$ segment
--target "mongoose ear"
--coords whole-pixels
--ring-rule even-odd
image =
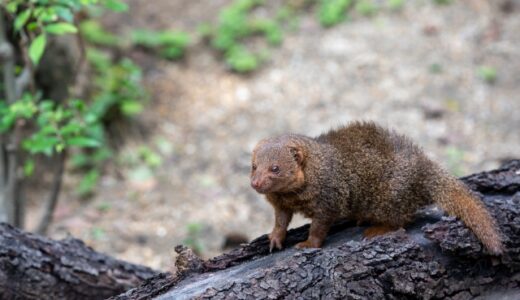
[[[302,148],[298,146],[291,146],[290,149],[290,151],[294,158],[297,163],[301,166],[303,166],[305,162],[305,156],[304,152]]]

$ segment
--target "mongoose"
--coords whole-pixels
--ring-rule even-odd
[[[297,248],[320,248],[332,223],[340,218],[373,224],[364,233],[367,238],[398,229],[411,222],[417,209],[434,202],[448,213],[460,218],[476,235],[491,254],[498,255],[503,252],[502,238],[497,225],[481,201],[468,190],[465,185],[427,157],[421,149],[406,137],[371,122],[354,122],[314,138],[295,134],[288,134],[262,140],[255,147],[252,154],[251,185],[258,193],[265,194],[268,201],[275,209],[275,225],[269,236],[271,251],[274,247],[281,249],[293,213],[300,213],[312,219],[308,239],[296,245]]]

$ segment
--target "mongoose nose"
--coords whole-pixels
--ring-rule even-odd
[[[261,184],[260,180],[256,179],[255,179],[251,181],[251,186],[255,189],[256,189],[260,188]]]

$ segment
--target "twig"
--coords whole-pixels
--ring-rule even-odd
[[[84,65],[86,61],[86,44],[81,32],[80,32],[76,35],[78,46],[79,44],[80,55],[79,60],[76,66],[76,72],[74,76],[74,81],[77,81],[77,78]],[[76,18],[75,20],[74,18],[74,25],[78,28],[80,28],[80,25]]]
[[[5,88],[5,95],[8,105],[16,101],[15,88],[14,65],[14,51],[12,46],[9,42],[6,37],[6,28],[4,24],[4,16],[2,12],[0,15],[0,59],[3,65],[4,80]]]
[[[30,67],[26,65],[23,70],[21,74],[16,78],[15,85],[15,93],[16,99],[20,99],[24,90],[31,84],[32,80],[32,71]]]
[[[54,175],[51,192],[46,202],[42,218],[36,230],[37,233],[41,234],[45,234],[52,220],[52,218],[58,199],[60,193],[63,175],[66,157],[66,151],[62,151],[59,155],[58,160],[58,164],[55,170]]]

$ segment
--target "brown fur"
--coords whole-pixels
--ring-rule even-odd
[[[405,137],[370,122],[355,122],[314,138],[291,134],[265,139],[259,142],[253,151],[252,160],[251,185],[260,193],[264,194],[275,210],[275,226],[270,236],[271,248],[276,247],[280,249],[285,238],[287,227],[294,213],[301,213],[312,221],[308,240],[297,245],[297,247],[321,247],[329,228],[334,221],[345,218],[362,222],[368,222],[376,226],[373,230],[367,230],[367,235],[371,236],[402,227],[411,221],[417,209],[432,202],[436,203],[449,213],[462,219],[473,231],[491,253],[500,254],[503,250],[501,238],[498,228],[480,200],[473,195],[464,185],[426,157],[422,150]]]

